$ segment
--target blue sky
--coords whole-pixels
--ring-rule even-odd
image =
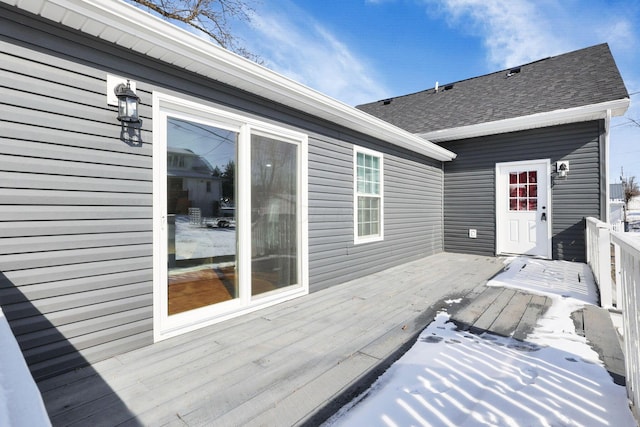
[[[630,94],[640,91],[640,1],[632,0],[324,0],[258,0],[254,5],[256,12],[250,27],[236,27],[245,46],[262,57],[266,66],[310,87],[351,105],[363,103],[414,92],[434,87],[436,81],[442,85],[604,42],[609,44]],[[610,173],[611,182],[619,181],[620,171],[623,166],[625,176],[635,176],[640,181],[640,128],[625,118],[615,118],[612,122]],[[640,93],[631,95],[631,106],[626,116],[640,121]]]

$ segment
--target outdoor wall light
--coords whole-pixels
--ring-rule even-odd
[[[114,89],[114,91],[118,101],[118,114],[117,119],[122,122],[133,123],[139,123],[138,110],[138,104],[139,98],[131,88],[129,79],[126,84],[122,83],[118,84]]]
[[[569,169],[569,162],[567,161],[560,161],[556,163],[556,167],[557,171],[559,177],[566,177],[568,173]]]

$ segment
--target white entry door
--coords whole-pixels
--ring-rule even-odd
[[[513,254],[538,256],[551,259],[551,250],[550,225],[551,221],[550,190],[550,163],[549,159],[519,162],[501,163],[496,164],[496,248],[498,254]]]

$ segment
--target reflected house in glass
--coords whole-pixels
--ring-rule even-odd
[[[222,185],[220,176],[214,176],[214,169],[205,158],[194,153],[188,149],[170,147],[167,154],[168,204],[169,213],[178,214],[188,214],[188,208],[199,208],[203,217],[211,217],[217,214],[219,201],[222,197]]]

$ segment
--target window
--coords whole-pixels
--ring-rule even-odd
[[[383,240],[383,157],[381,153],[359,147],[354,147],[354,185],[355,189],[354,212],[354,231],[355,243],[360,243]]]
[[[537,184],[537,173],[536,169],[531,171],[515,172],[509,172],[509,211],[537,211]]]

